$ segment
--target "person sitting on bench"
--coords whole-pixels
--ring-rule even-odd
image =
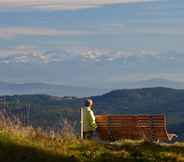
[[[93,109],[93,103],[92,99],[88,99],[85,101],[85,105],[83,109],[83,135],[84,139],[91,139],[93,137],[93,133],[96,131],[97,125],[96,123],[94,114]]]

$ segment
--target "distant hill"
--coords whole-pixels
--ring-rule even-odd
[[[110,87],[117,88],[117,89],[124,88],[129,89],[138,88],[142,88],[159,87],[165,87],[177,89],[184,89],[184,82],[175,81],[164,79],[158,78],[155,78],[147,80],[131,81],[127,81],[117,82],[113,84],[112,83]]]
[[[184,89],[184,84],[183,82],[179,82],[163,79],[155,79],[157,78],[149,80],[131,81],[132,82],[127,81],[117,82],[112,84],[108,83],[105,88],[105,86],[106,85],[102,85],[103,88],[94,88],[75,86],[59,85],[55,84],[37,83],[12,83],[4,82],[0,81],[0,95],[15,95],[34,94],[45,94],[53,96],[62,96],[60,97],[67,96],[85,97],[90,96],[97,96],[102,95],[112,90],[113,89],[132,89],[139,88],[160,87],[165,87],[177,89]]]
[[[73,96],[82,97],[89,96],[100,95],[105,93],[109,91],[110,90],[105,89],[101,89],[84,87],[77,87],[73,86],[57,85],[53,84],[37,83],[32,83],[16,84],[12,83],[0,82],[0,95],[14,95],[19,94],[17,95],[30,94],[45,94],[57,96]]]
[[[168,125],[169,131],[178,133],[184,140],[184,90],[180,90],[160,87],[154,88],[130,89],[115,90],[110,92],[103,95],[97,96],[92,97],[95,103],[95,114],[156,114],[161,113],[167,115]],[[16,105],[24,105],[30,102],[32,110],[31,116],[31,120],[36,126],[41,125],[48,126],[57,126],[65,118],[69,118],[72,122],[76,120],[76,126],[79,127],[79,117],[80,107],[83,105],[85,98],[67,97],[55,97],[44,95],[24,95],[20,96],[16,95],[17,96],[6,96],[7,103],[9,104],[9,107],[16,107]]]

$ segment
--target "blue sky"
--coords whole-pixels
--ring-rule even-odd
[[[22,0],[0,0],[0,70],[1,80],[11,82],[42,82],[84,86],[93,87],[104,87],[125,81],[133,81],[157,78],[184,81],[184,76],[183,72],[184,66],[184,48],[183,44],[184,40],[184,0],[143,0],[93,0],[89,1],[85,0],[63,0],[62,2],[58,0],[43,0],[39,1],[33,0],[28,1]]]

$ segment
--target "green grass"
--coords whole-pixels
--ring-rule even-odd
[[[66,122],[66,126],[61,130],[55,132],[53,131],[43,131],[39,129],[35,129],[31,127],[23,127],[20,123],[16,124],[8,120],[8,122],[4,119],[0,121],[0,161],[3,162],[110,162],[108,161],[117,162],[184,162],[184,143],[166,144],[158,144],[150,143],[142,141],[136,141],[126,140],[118,141],[111,143],[98,143],[94,141],[84,140],[80,140],[75,134],[70,126]]]
[[[184,143],[168,144],[153,144],[147,143],[143,141],[120,141],[112,143],[100,144],[93,141],[82,141],[78,139],[72,140],[67,139],[63,140],[55,138],[54,139],[50,138],[30,137],[22,136],[6,132],[7,131],[0,131],[0,161],[5,162],[66,162],[83,162],[87,161],[92,162],[106,162],[110,161],[117,162],[130,162],[134,161],[141,162],[184,162]]]

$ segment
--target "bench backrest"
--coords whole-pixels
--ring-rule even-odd
[[[166,141],[168,140],[168,136],[166,128],[166,120],[164,115],[96,115],[96,120],[98,127],[100,137],[105,140],[109,140],[128,139],[136,139],[155,140]]]

